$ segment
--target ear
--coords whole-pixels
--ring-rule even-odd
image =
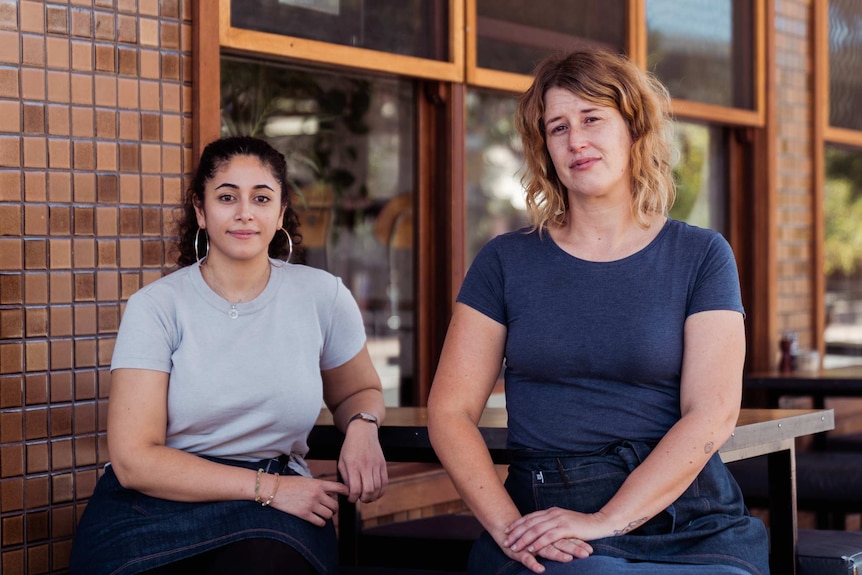
[[[205,213],[202,206],[198,202],[197,200],[193,200],[194,209],[196,214],[197,223],[199,228],[204,229],[206,228],[205,217]]]

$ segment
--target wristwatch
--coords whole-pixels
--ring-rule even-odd
[[[348,421],[348,425],[352,422],[358,419],[361,420],[372,423],[379,427],[378,419],[375,415],[365,412],[359,412],[351,417]]]

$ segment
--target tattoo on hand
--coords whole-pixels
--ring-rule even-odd
[[[644,517],[630,522],[627,526],[620,530],[615,530],[613,534],[616,536],[623,535],[637,528],[646,522],[648,518]]]
[[[712,442],[707,442],[704,447],[704,454],[708,454],[712,452],[714,448],[714,443]]]

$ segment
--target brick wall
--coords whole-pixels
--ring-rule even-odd
[[[62,572],[67,564],[73,528],[107,458],[105,437],[109,363],[123,300],[146,283],[160,276],[165,257],[163,237],[169,234],[172,207],[178,203],[190,162],[191,127],[190,4],[187,0],[0,0],[0,573],[31,574]]]
[[[777,111],[777,172],[778,204],[776,214],[778,236],[777,240],[778,280],[777,284],[779,329],[797,332],[802,349],[811,349],[813,342],[815,293],[812,274],[818,272],[812,267],[813,251],[813,217],[812,194],[813,187],[812,88],[811,0],[783,0],[775,2],[776,15]],[[772,334],[777,341],[779,334]]]

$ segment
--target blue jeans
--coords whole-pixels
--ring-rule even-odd
[[[543,560],[548,575],[610,573],[699,573],[690,566],[708,566],[705,572],[726,574],[768,575],[768,542],[766,530],[761,521],[748,515],[738,486],[716,453],[689,488],[669,507],[629,534],[589,541],[595,552],[590,559],[561,563]],[[535,452],[516,452],[505,485],[522,514],[555,506],[587,513],[597,512],[616,493],[631,471],[647,457],[652,447],[642,442],[622,442],[597,455],[581,456]],[[470,560],[470,573],[480,575],[512,575],[523,572],[523,565],[508,558],[486,532],[474,546]],[[613,562],[599,557],[616,558]]]
[[[107,466],[105,473],[99,481],[76,530],[70,558],[70,575],[132,575],[166,565],[240,540],[254,538],[270,538],[286,543],[298,551],[322,575],[338,574],[337,540],[333,523],[329,520],[324,527],[318,527],[297,517],[252,501],[180,502],[151,497],[121,486],[111,467]],[[274,459],[260,462],[242,462],[211,458],[220,463],[256,469],[270,465],[270,472],[278,470],[283,476],[297,474]]]

